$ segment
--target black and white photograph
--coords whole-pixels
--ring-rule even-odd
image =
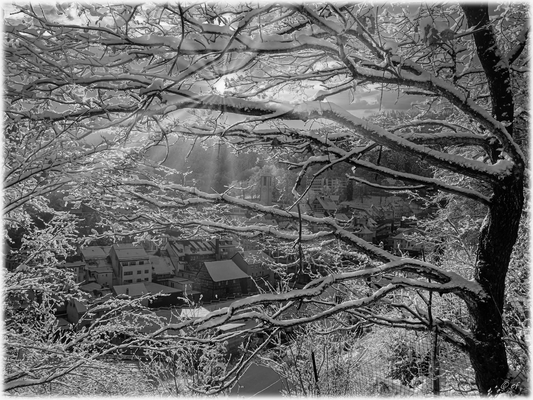
[[[529,62],[531,9],[528,2],[309,2],[81,1],[10,1],[3,2],[3,235],[3,395],[13,397],[339,397],[528,396],[530,367]]]

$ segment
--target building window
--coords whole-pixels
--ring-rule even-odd
[[[139,261],[139,265],[144,265],[144,261]]]
[[[143,271],[139,270],[138,269],[137,274],[141,274],[142,272]]]
[[[133,271],[125,271],[124,273],[125,277],[127,275],[133,275]]]
[[[137,279],[137,282],[142,282],[142,279]]]
[[[124,279],[123,284],[129,284],[133,282],[132,280],[125,280]]]
[[[144,270],[145,273],[149,273],[149,270]]]
[[[150,279],[148,278],[144,278],[145,281],[148,281]]]

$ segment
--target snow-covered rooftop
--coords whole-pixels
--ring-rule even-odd
[[[107,257],[107,253],[101,248],[103,247],[95,246],[88,246],[90,247],[83,248],[82,247],[81,252],[85,260],[104,259]]]
[[[150,256],[150,261],[152,265],[152,269],[155,274],[161,275],[174,274],[174,269],[171,263],[170,257]]]
[[[129,260],[148,259],[149,257],[144,248],[140,246],[136,246],[131,244],[120,245],[116,244],[112,247],[114,249],[118,259],[122,261],[123,260]]]
[[[112,288],[117,295],[127,295],[133,297],[139,297],[144,294],[149,293],[144,283],[133,283],[135,284],[121,285],[116,285]]]
[[[248,250],[241,253],[243,258],[248,264],[265,263],[271,263],[275,261],[269,256],[261,250]]]
[[[204,263],[206,267],[209,274],[214,282],[226,281],[230,280],[247,278],[250,276],[245,273],[231,260],[220,260],[222,261],[206,262]]]

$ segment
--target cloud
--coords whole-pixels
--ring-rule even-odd
[[[354,101],[350,102],[349,94],[347,92],[338,94],[328,99],[333,102],[334,102],[348,111],[361,110],[370,110],[379,111],[379,109],[384,110],[407,110],[411,108],[413,103],[418,102],[424,99],[424,96],[406,95],[397,91],[384,90],[382,94],[380,90],[373,90],[373,91],[356,94]]]
[[[369,103],[368,101],[364,100],[356,100],[356,101],[349,103],[343,107],[347,110],[360,110],[375,109],[379,107],[379,104],[375,103]]]
[[[398,93],[398,91],[384,91],[383,95],[382,106],[383,109],[398,110],[406,110],[412,108],[413,103],[422,101],[425,97],[424,96],[408,95],[403,94],[402,92]]]

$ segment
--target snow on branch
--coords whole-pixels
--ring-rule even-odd
[[[379,173],[383,175],[404,181],[422,185],[458,195],[478,201],[486,205],[490,205],[490,198],[474,190],[446,184],[438,179],[425,177],[418,175],[396,171],[396,170],[381,166],[379,166],[367,161],[354,158],[347,158],[346,162],[352,165],[365,169]],[[339,157],[344,157],[349,153],[335,146],[329,144],[328,140],[315,138],[315,140],[327,147],[328,156],[318,156],[310,157],[303,167],[304,169],[307,165],[314,164],[326,164],[336,161],[330,157],[334,154]],[[354,153],[358,154],[365,149]],[[366,183],[363,179],[360,183]]]
[[[397,125],[393,127],[387,128],[391,132],[395,132],[406,128],[432,126],[438,126],[450,129],[454,132],[461,130],[467,130],[460,125],[447,122],[443,120],[436,120],[422,119],[420,120],[415,120],[410,122]]]
[[[305,5],[299,5],[295,7],[295,8],[308,18],[311,22],[317,25],[329,33],[335,35],[341,34],[346,29],[342,26],[337,23],[330,20],[327,20],[319,16],[311,10]]]
[[[330,233],[319,232],[319,236],[332,235],[355,247],[366,254],[373,258],[384,261],[388,261],[398,258],[388,252],[363,240],[340,226],[334,218],[330,217],[325,217],[321,218],[284,210],[278,208],[274,206],[266,206],[231,196],[225,193],[219,194],[212,194],[203,192],[193,187],[188,187],[176,184],[161,185],[145,180],[129,180],[121,183],[126,186],[150,186],[165,190],[173,190],[190,195],[216,203],[225,203],[262,213],[280,217],[287,218],[297,221],[301,220],[305,222],[327,226]],[[261,228],[259,224],[257,228],[264,231],[266,229],[269,233],[274,233],[275,229],[271,226]],[[229,229],[236,229],[229,225],[220,225]],[[289,240],[291,234],[282,234]],[[314,239],[310,235],[309,240]]]
[[[376,183],[370,182],[364,179],[355,176],[351,176],[347,175],[348,179],[361,183],[371,187],[380,189],[384,190],[397,191],[418,190],[423,189],[427,187],[426,185],[406,186],[391,186],[381,185]]]
[[[398,133],[398,135],[414,143],[428,145],[462,146],[481,146],[485,151],[489,151],[489,137],[485,135],[477,135],[465,132],[447,132],[429,133],[407,132],[401,132],[403,133]]]
[[[509,174],[513,164],[502,160],[499,166],[488,165],[482,162],[442,152],[413,143],[390,132],[376,125],[354,116],[340,107],[333,103],[305,102],[295,106],[277,102],[260,102],[231,98],[215,95],[195,96],[179,99],[171,106],[143,111],[144,116],[162,115],[184,108],[195,108],[216,110],[248,115],[265,116],[282,119],[307,121],[311,119],[327,119],[338,123],[377,143],[402,152],[423,158],[434,165],[477,179],[493,182],[503,178]]]
[[[506,56],[506,59],[509,65],[513,64],[516,59],[521,55],[527,44],[527,40],[529,35],[529,28],[528,24],[524,24],[524,25],[517,38],[518,42],[508,53]]]
[[[505,151],[509,153],[512,159],[523,164],[525,160],[523,153],[518,145],[513,139],[502,122],[495,119],[492,115],[450,82],[446,81],[431,74],[419,65],[411,60],[395,56],[391,57],[391,61],[402,68],[397,75],[383,71],[383,66],[370,62],[357,64],[349,57],[340,55],[343,61],[350,71],[352,76],[357,79],[361,79],[376,83],[382,83],[410,87],[414,87],[440,95],[448,100],[459,109],[479,122],[489,131],[494,133],[502,143]]]
[[[468,302],[487,296],[476,281],[470,281],[451,271],[445,271],[428,263],[412,259],[398,259],[374,268],[367,268],[353,272],[334,274],[313,280],[303,288],[280,294],[260,294],[235,301],[228,307],[214,311],[199,319],[166,326],[154,333],[154,337],[170,329],[178,330],[188,326],[194,327],[198,331],[208,330],[230,322],[247,321],[252,320],[261,321],[275,327],[287,327],[314,322],[341,312],[369,306],[384,298],[388,294],[402,287],[408,287],[440,293],[451,293]],[[282,311],[278,311],[275,315],[269,316],[264,311],[259,311],[257,307],[264,304],[281,303],[288,303],[282,308],[285,310],[305,299],[317,298],[329,287],[334,284],[349,281],[365,279],[377,274],[390,273],[399,271],[412,272],[424,278],[431,278],[435,282],[429,282],[424,279],[407,278],[399,276],[393,276],[391,282],[370,295],[336,304],[325,310],[316,313],[312,316],[287,319],[280,319]]]
[[[430,326],[427,313],[423,316],[419,315],[422,310],[416,312],[408,307],[404,304],[395,304],[387,303],[388,305],[399,308],[415,315],[417,319],[411,319],[381,315],[365,310],[351,310],[350,313],[356,315],[357,317],[374,324],[391,327],[401,328],[409,330],[426,331],[432,328],[437,328],[440,336],[445,340],[461,349],[466,350],[467,346],[466,341],[472,337],[471,333],[446,320],[437,319],[432,321],[432,327]]]
[[[326,98],[345,91],[350,90],[354,88],[354,84],[352,80],[350,80],[350,81],[341,85],[336,86],[333,88],[325,90],[319,90],[314,96],[311,100],[314,101],[322,101],[326,99]]]
[[[510,173],[510,171],[498,170],[482,162],[434,150],[411,142],[406,139],[399,137],[376,125],[356,117],[331,102],[325,107],[317,105],[317,103],[312,103],[299,106],[311,118],[326,118],[337,122],[382,145],[386,146],[391,149],[396,150],[422,158],[433,165],[437,166],[478,179],[490,181],[497,180]],[[297,106],[295,112],[301,111]]]
[[[422,188],[434,188],[449,193],[457,195],[477,201],[487,206],[491,204],[489,197],[483,195],[476,190],[446,184],[439,180],[434,178],[428,178],[416,175],[405,173],[400,173],[390,169],[372,164],[365,161],[354,160],[352,163],[360,167],[387,175],[396,179],[409,182],[418,183],[422,186],[405,187],[393,186],[387,186],[379,185],[357,177],[351,176],[348,178],[369,186],[386,190],[416,190]]]

